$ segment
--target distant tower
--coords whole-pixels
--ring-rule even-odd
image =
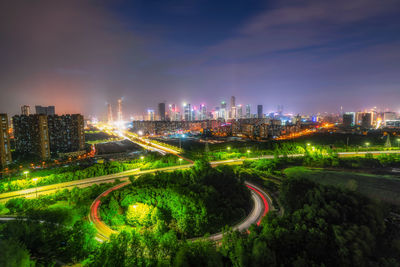
[[[108,107],[108,124],[112,124],[113,122],[112,106],[109,102]]]
[[[235,96],[231,96],[230,108],[231,108],[230,114],[230,118],[234,118],[232,119],[236,118],[237,113],[236,108],[236,101]]]
[[[117,117],[119,122],[123,121],[122,106],[122,99],[120,99],[122,98],[118,99],[118,106]]]
[[[251,109],[250,104],[247,104],[246,107],[246,118],[251,118]]]
[[[258,119],[263,118],[263,105],[257,105],[257,117],[260,118]]]
[[[166,120],[165,114],[166,114],[165,102],[160,103],[158,104],[158,108],[159,120],[164,121]]]
[[[21,107],[21,114],[27,116],[29,116],[31,114],[30,110],[30,106],[26,105],[25,105]]]

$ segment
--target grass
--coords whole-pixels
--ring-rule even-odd
[[[378,175],[340,171],[336,171],[317,169],[310,169],[303,167],[291,167],[284,170],[285,176],[292,177],[300,177],[307,178],[315,182],[325,185],[330,185],[337,186],[344,189],[355,191],[374,199],[400,206],[400,179],[390,175]]]

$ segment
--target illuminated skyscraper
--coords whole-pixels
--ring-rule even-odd
[[[231,104],[230,109],[231,107],[230,114],[230,118],[234,118],[233,119],[237,117],[236,111],[235,96],[231,96],[231,101],[230,106]]]
[[[29,116],[31,114],[30,110],[30,106],[26,105],[23,105],[21,108],[21,115],[24,115]]]
[[[223,101],[222,100],[221,105],[220,111],[219,118],[226,119],[227,117],[226,106],[227,106],[225,101]]]
[[[149,121],[154,121],[155,119],[155,113],[153,109],[148,109],[147,112],[147,116]]]
[[[251,109],[250,104],[247,104],[246,107],[246,118],[251,118]]]
[[[205,105],[203,104],[201,104],[200,107],[200,111],[201,117],[200,115],[200,120],[206,120],[207,118],[207,110]]]
[[[121,98],[119,99],[118,100],[118,105],[117,118],[118,122],[122,122],[123,120],[122,105],[122,98]]]
[[[243,112],[242,105],[238,105],[236,109],[237,114],[236,118],[240,119],[241,118],[243,117]]]
[[[0,169],[4,168],[7,165],[11,163],[11,150],[9,136],[8,118],[7,114],[0,114]]]
[[[108,111],[107,116],[108,114],[107,118],[108,116],[108,124],[112,124],[113,122],[112,106],[109,102],[108,107]]]
[[[184,120],[187,121],[191,121],[193,120],[192,113],[191,104],[184,104]]]

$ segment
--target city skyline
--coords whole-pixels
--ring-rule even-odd
[[[238,103],[255,105],[262,104],[265,110],[275,109],[277,105],[284,105],[286,110],[299,113],[336,112],[342,105],[345,110],[359,110],[375,106],[396,111],[400,110],[400,92],[399,88],[400,52],[399,40],[400,20],[397,15],[400,8],[395,1],[341,1],[333,3],[316,1],[290,1],[283,3],[276,1],[229,1],[189,1],[166,2],[155,5],[139,1],[97,2],[83,1],[60,1],[56,4],[48,0],[22,3],[1,2],[1,43],[2,62],[0,66],[0,111],[16,115],[22,105],[55,105],[60,113],[82,113],[86,115],[103,115],[107,102],[115,102],[121,96],[128,105],[125,113],[136,114],[165,100],[169,102],[207,103],[210,107],[215,106],[222,100],[229,101],[230,95],[236,95]]]

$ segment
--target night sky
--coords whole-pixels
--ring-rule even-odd
[[[0,4],[0,113],[5,112],[12,115],[19,112],[21,105],[56,105],[57,113],[105,114],[107,102],[116,103],[117,98],[124,97],[124,114],[142,113],[148,108],[156,108],[158,102],[205,104],[212,108],[222,100],[229,101],[231,95],[236,95],[237,104],[252,104],[252,111],[256,112],[255,104],[263,104],[265,112],[276,110],[277,105],[284,105],[285,111],[307,113],[321,111],[338,112],[342,105],[345,112],[374,107],[400,111],[400,2],[396,0],[274,1],[195,0],[169,1],[146,0],[142,1],[26,0],[3,0]]]

